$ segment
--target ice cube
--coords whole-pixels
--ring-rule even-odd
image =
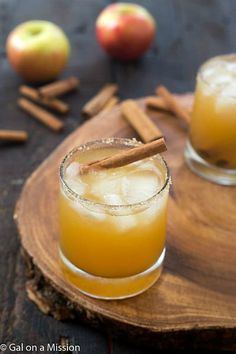
[[[100,176],[98,175],[92,186],[91,191],[91,193],[100,198],[101,199],[103,199],[103,196],[111,193],[119,195],[120,191],[120,179],[115,175],[111,175],[107,174]]]
[[[135,216],[135,215],[130,214],[132,215],[126,215],[118,216],[114,215],[113,217],[113,221],[116,225],[117,229],[121,232],[126,232],[133,228],[137,226],[138,222],[138,221]]]
[[[90,206],[92,207],[86,206],[86,202],[84,202],[81,200],[71,200],[71,207],[73,207],[79,214],[89,218],[95,219],[101,221],[105,220],[106,216],[104,212],[98,207],[95,205]],[[80,177],[78,176],[76,177],[67,179],[66,181],[69,187],[76,193],[80,196],[82,196],[86,193],[87,185],[81,181]]]
[[[236,72],[236,63],[234,62],[229,62],[225,63],[226,68],[229,73],[232,73]]]
[[[137,225],[137,221],[135,215],[117,215],[117,210],[112,216],[112,221],[116,226],[118,230],[122,233],[127,231],[133,228]],[[122,200],[121,196],[116,194],[106,194],[105,196],[104,194],[104,199],[107,204],[114,205],[123,205],[125,204],[124,200]]]
[[[223,88],[224,86],[229,84],[231,80],[231,76],[229,74],[225,73],[216,73],[214,77],[213,77],[211,82],[213,83],[211,84],[217,85],[215,86],[221,87]]]
[[[203,74],[206,79],[208,79],[214,75],[215,71],[215,65],[211,65],[211,66],[205,68]]]
[[[155,201],[149,205],[148,206],[145,210],[140,213],[139,218],[139,222],[143,225],[149,224],[153,222],[153,221],[156,217],[160,208],[160,202],[159,200],[155,200]]]
[[[231,81],[226,87],[225,85],[223,92],[224,96],[232,97],[236,97],[236,83],[235,81]]]
[[[163,173],[160,168],[158,168],[156,164],[153,163],[153,161],[149,161],[151,160],[144,162],[140,167],[140,169],[144,170],[148,170],[154,172],[158,179],[160,185],[161,184],[163,183]]]
[[[203,72],[203,76],[211,85],[216,86],[219,88],[222,88],[229,83],[232,79],[232,70],[228,68],[228,63],[220,61],[221,62],[217,61],[218,62],[212,63],[207,67],[205,68]]]
[[[216,102],[216,112],[220,112],[222,114],[222,118],[223,120],[225,116],[223,111],[232,110],[232,106],[236,105],[235,104],[235,99],[231,99],[236,97],[236,82],[231,82],[229,85],[225,86],[222,90],[222,94],[217,97]]]
[[[111,205],[123,205],[124,203],[119,195],[115,194],[105,194],[103,197],[105,203]]]
[[[157,216],[160,212],[160,210],[166,206],[166,204],[168,196],[168,191],[166,190],[164,191],[148,205],[147,209],[140,213],[139,218],[140,223],[145,224],[150,224]]]
[[[154,172],[150,171],[138,171],[122,178],[121,185],[122,198],[124,199],[127,204],[138,203],[147,199],[151,197],[159,190],[160,184],[157,176]]]
[[[67,183],[70,188],[71,189],[80,196],[84,194],[86,189],[86,184],[82,182],[80,178],[79,177],[75,177],[73,178],[67,178],[66,181]]]
[[[103,221],[106,219],[106,215],[103,211],[99,209],[99,207],[92,206],[90,210],[90,208],[88,208],[79,201],[71,201],[71,206],[81,215],[87,218],[88,218],[99,221]],[[93,207],[94,210],[92,210]]]
[[[79,175],[80,164],[77,162],[72,162],[66,169],[66,176],[67,178],[71,178],[75,177]]]

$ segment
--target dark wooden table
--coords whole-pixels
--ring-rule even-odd
[[[30,141],[23,146],[0,144],[0,343],[16,342],[14,343],[36,344],[59,343],[63,338],[67,338],[71,344],[80,344],[82,353],[95,354],[142,354],[156,352],[125,343],[122,339],[111,338],[107,332],[92,329],[81,323],[62,323],[42,314],[28,299],[25,292],[24,266],[20,252],[20,247],[15,226],[12,217],[15,203],[25,179],[71,131],[84,121],[79,112],[82,106],[105,82],[112,81],[119,83],[121,98],[138,97],[152,93],[157,83],[163,83],[173,91],[180,92],[193,89],[196,71],[202,62],[211,56],[235,51],[236,45],[236,2],[232,0],[141,0],[136,2],[147,7],[158,21],[158,34],[154,45],[142,60],[131,64],[122,64],[107,57],[97,44],[94,33],[94,22],[101,9],[111,1],[99,0],[0,0],[0,129],[26,129],[30,135]],[[10,68],[6,59],[5,42],[8,32],[21,22],[35,18],[53,21],[62,27],[70,38],[72,49],[71,61],[64,75],[76,74],[81,80],[81,91],[66,97],[72,108],[71,113],[66,119],[66,128],[62,134],[54,134],[19,110],[16,105],[18,87],[22,82]]]

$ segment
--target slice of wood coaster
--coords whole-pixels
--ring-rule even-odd
[[[25,258],[27,262],[28,276],[27,289],[28,295],[44,313],[52,315],[59,320],[75,318],[83,319],[93,325],[107,326],[111,330],[162,349],[183,348],[236,349],[236,187],[224,187],[208,182],[192,173],[184,162],[183,155],[186,133],[175,118],[161,112],[149,111],[150,115],[164,133],[167,140],[168,150],[164,155],[170,167],[173,181],[172,197],[169,204],[167,250],[163,273],[159,281],[145,293],[130,299],[119,301],[108,301],[96,300],[84,295],[65,279],[59,265],[58,248],[58,166],[64,155],[75,146],[88,141],[103,137],[135,137],[134,133],[121,116],[120,108],[116,107],[112,111],[99,115],[83,124],[62,143],[37,169],[26,182],[16,207],[15,216]],[[192,95],[177,96],[186,106],[191,107]],[[138,103],[143,106],[143,99]]]

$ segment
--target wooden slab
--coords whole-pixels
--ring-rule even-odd
[[[167,250],[164,270],[161,279],[145,293],[134,298],[120,301],[105,301],[92,299],[82,294],[64,278],[59,266],[58,255],[58,168],[62,157],[75,146],[84,142],[102,137],[132,137],[136,135],[123,119],[118,106],[110,113],[99,115],[81,126],[62,143],[39,167],[26,182],[16,208],[15,217],[28,267],[27,293],[43,312],[53,315],[56,319],[80,318],[96,325],[106,326],[110,329],[156,346],[160,348],[176,347],[181,348],[194,347],[236,349],[236,188],[219,186],[206,181],[195,175],[186,167],[183,158],[183,151],[186,132],[179,124],[175,118],[162,113],[148,111],[165,134],[168,145],[168,151],[165,156],[171,169],[173,186],[169,207]],[[191,105],[192,95],[187,95],[179,98],[185,105]],[[138,102],[143,106],[143,99]]]

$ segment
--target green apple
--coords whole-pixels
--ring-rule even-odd
[[[51,80],[57,77],[63,70],[68,60],[70,52],[70,46],[69,41],[64,32],[55,24],[47,21],[33,20],[18,25],[9,35],[7,39],[6,50],[9,61],[18,74],[22,76],[26,80],[32,82],[43,82]]]

